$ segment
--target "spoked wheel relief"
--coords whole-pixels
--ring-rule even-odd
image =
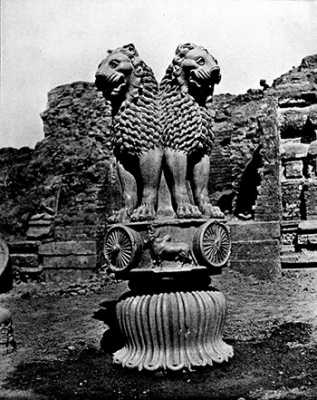
[[[113,272],[126,272],[135,264],[137,259],[140,254],[140,251],[142,247],[142,240],[139,233],[123,225],[119,224],[114,226],[107,232],[104,243],[104,255],[110,267]]]
[[[198,262],[205,266],[215,268],[221,268],[228,262],[231,251],[231,242],[229,229],[226,225],[217,221],[209,221],[199,228],[198,228],[194,235],[193,242],[193,250]]]

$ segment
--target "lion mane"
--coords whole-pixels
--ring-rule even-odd
[[[132,50],[130,44],[111,51],[111,55],[115,52],[121,52],[129,57],[133,68],[131,83],[129,85],[126,99],[120,106],[113,119],[112,130],[112,135],[114,154],[119,157],[123,155],[134,156],[138,157],[146,151],[160,145],[160,136],[158,126],[158,103],[157,99],[158,93],[158,84],[150,67],[146,65],[144,61],[140,59],[137,52],[133,46]]]
[[[213,133],[211,127],[212,123],[212,119],[205,104],[201,105],[193,96],[188,93],[187,87],[182,77],[182,62],[188,51],[201,46],[190,43],[186,43],[177,47],[174,58],[168,67],[160,85],[161,116],[162,138],[165,146],[174,150],[183,151],[189,154],[197,153],[209,154],[213,141]]]

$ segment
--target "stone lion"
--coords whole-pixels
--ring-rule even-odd
[[[154,218],[157,206],[157,196],[160,179],[163,153],[158,126],[158,85],[152,71],[140,58],[133,44],[129,44],[107,52],[108,56],[99,64],[95,77],[95,83],[98,90],[102,91],[105,98],[111,101],[112,109],[112,129],[113,151],[117,161],[117,167],[119,178],[122,188],[124,200],[124,206],[112,219],[116,221],[135,220],[146,220]]]
[[[224,217],[219,208],[211,205],[208,192],[208,185],[210,166],[210,153],[213,141],[212,122],[206,103],[211,100],[215,84],[219,84],[221,77],[217,60],[204,48],[191,43],[187,43],[177,46],[174,59],[167,69],[160,85],[160,109],[162,134],[167,182],[170,188],[174,210],[179,218],[199,217],[203,215],[214,217]]]

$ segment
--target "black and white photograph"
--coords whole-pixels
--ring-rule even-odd
[[[0,94],[1,102],[0,155],[0,400],[317,400],[317,0],[0,0]]]

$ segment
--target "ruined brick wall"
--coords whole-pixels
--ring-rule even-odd
[[[239,210],[239,194],[244,186],[248,189],[247,180],[248,170],[258,146],[262,146],[261,152],[263,168],[258,168],[259,180],[254,207],[254,219],[259,221],[284,219],[285,220],[297,220],[316,217],[315,180],[317,179],[309,174],[307,152],[309,153],[309,145],[317,140],[317,55],[312,55],[304,58],[299,66],[292,69],[274,81],[272,86],[264,91],[250,90],[244,95],[239,96],[225,95],[215,96],[212,106],[214,113],[214,129],[216,137],[212,157],[212,164],[210,186],[214,199],[218,202],[222,195],[229,195],[232,199],[232,212],[237,214]],[[280,155],[286,143],[299,143],[308,145],[304,156],[291,154],[280,160]]]
[[[24,232],[27,226],[27,222],[36,202],[34,198],[27,198],[31,179],[33,178],[26,173],[26,168],[32,158],[33,150],[23,146],[21,149],[7,148],[0,149],[0,233],[5,237],[15,237]]]
[[[272,87],[268,91],[278,98],[278,113],[279,131],[281,139],[282,167],[282,216],[283,220],[291,220],[298,221],[302,219],[308,219],[312,218],[317,203],[315,187],[317,181],[315,176],[309,172],[308,164],[309,162],[308,157],[310,146],[317,138],[316,134],[317,126],[317,55],[312,55],[304,58],[299,66],[291,70],[274,81]]]
[[[10,150],[2,149],[0,170],[1,181],[6,182],[7,188],[4,192],[0,208],[0,222],[3,235],[7,237],[25,237],[28,221],[32,215],[41,212],[42,205],[58,211],[54,220],[56,239],[61,240],[67,239],[82,235],[88,238],[94,238],[96,234],[96,221],[105,213],[110,213],[112,204],[120,202],[121,198],[113,181],[112,154],[110,150],[110,108],[91,83],[83,82],[74,83],[60,86],[49,92],[47,109],[42,113],[45,138],[36,145],[34,150],[12,150],[11,161],[2,155]],[[26,153],[25,160],[21,163],[16,155]],[[13,168],[9,167],[12,160]],[[21,225],[16,225],[18,219]],[[16,229],[12,232],[12,225]]]
[[[256,90],[240,96],[224,95],[216,96],[214,103],[214,124],[215,140],[213,152],[211,158],[211,166],[210,187],[212,193],[218,192],[217,198],[213,193],[215,199],[221,202],[221,194],[227,195],[231,192],[232,213],[238,215],[239,211],[252,212],[254,219],[261,221],[279,220],[280,210],[279,171],[279,139],[277,127],[277,104],[273,97],[264,95],[262,91]]]
[[[49,92],[47,109],[41,115],[43,120],[45,137],[33,158],[35,162],[40,161],[45,150],[49,154],[47,166],[51,173],[46,177],[46,186],[56,193],[59,186],[61,186],[61,192],[55,224],[56,239],[67,239],[81,234],[91,237],[95,236],[96,222],[101,214],[101,209],[111,207],[111,197],[114,192],[111,187],[111,168],[112,160],[110,131],[109,126],[111,122],[110,107],[105,103],[104,99],[95,89],[93,83],[81,82],[76,82],[72,84],[60,86]]]

